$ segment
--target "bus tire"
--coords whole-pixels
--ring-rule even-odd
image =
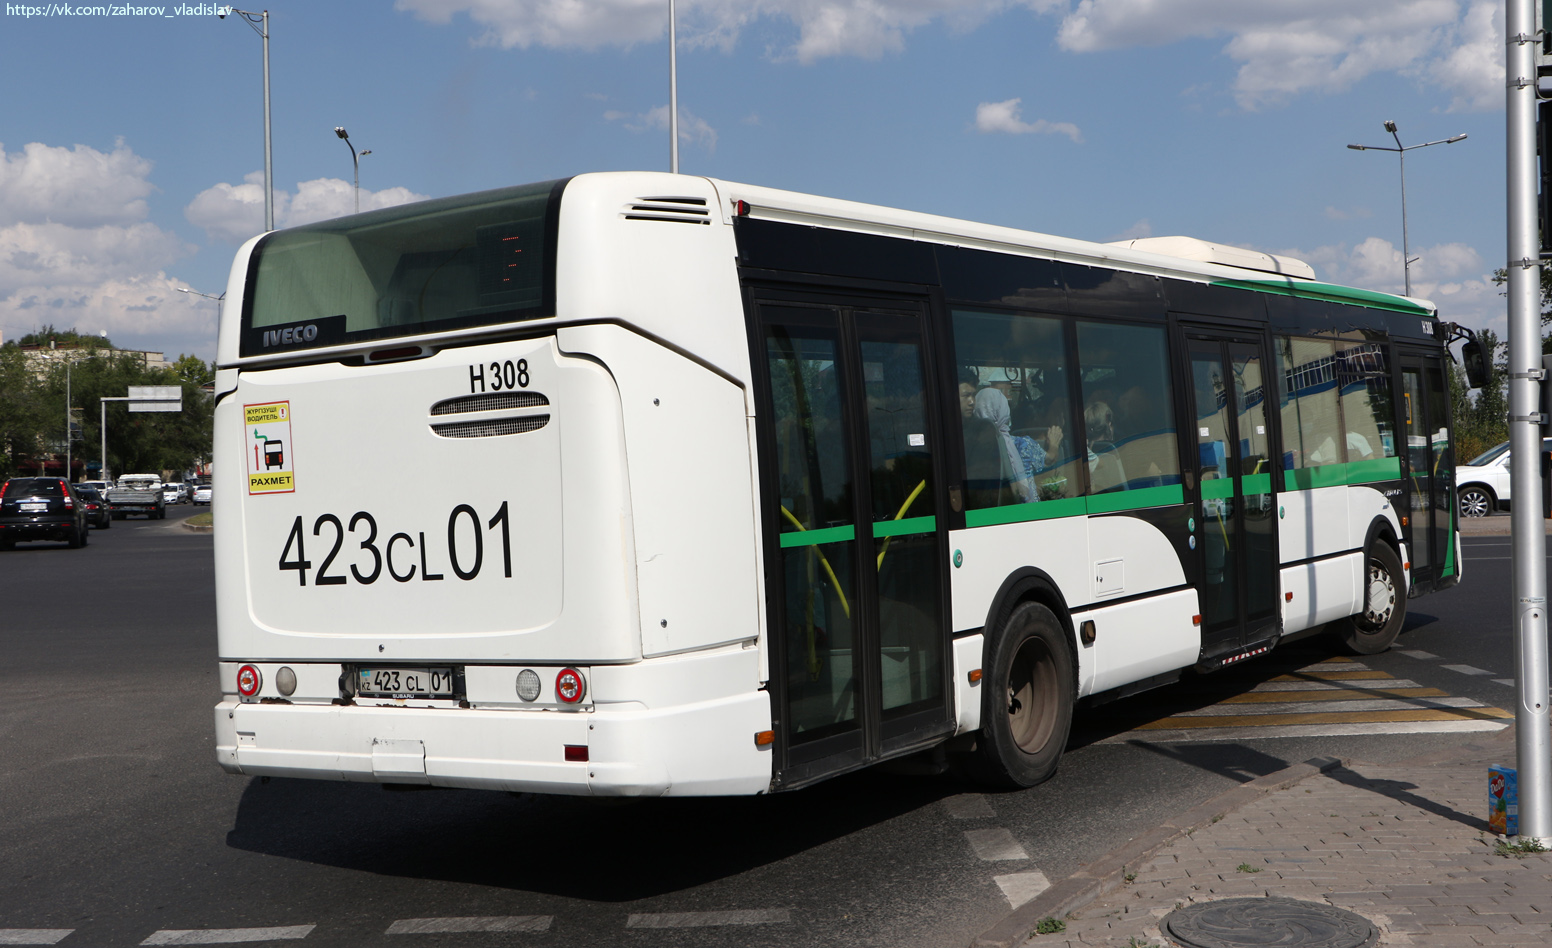
[[[1029,788],[1054,776],[1071,729],[1075,684],[1072,653],[1060,622],[1051,610],[1040,603],[1025,601],[1015,606],[990,643],[982,697],[981,736],[972,773],[983,782],[1007,788]]]
[[[1378,539],[1373,542],[1367,557],[1364,592],[1364,612],[1333,623],[1332,628],[1346,648],[1355,654],[1370,655],[1386,651],[1396,640],[1405,621],[1406,609],[1405,578],[1402,564],[1397,553],[1388,543]]]

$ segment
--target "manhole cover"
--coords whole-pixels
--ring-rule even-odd
[[[1378,932],[1368,920],[1357,914],[1323,904],[1276,897],[1226,899],[1196,904],[1173,912],[1163,919],[1163,932],[1185,948],[1264,948],[1269,945],[1284,948],[1370,948],[1378,943]]]

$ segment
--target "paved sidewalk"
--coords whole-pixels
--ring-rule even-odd
[[[1292,774],[1303,779],[1265,793],[1241,787],[1241,804],[1226,794],[1228,809],[1198,813],[1203,825],[1132,861],[1112,853],[1109,878],[1097,874],[1084,896],[1046,906],[1059,911],[1086,901],[1065,915],[1066,931],[1028,938],[1027,947],[1173,945],[1160,931],[1161,918],[1180,906],[1216,899],[1277,896],[1327,904],[1366,916],[1379,930],[1381,946],[1545,945],[1552,939],[1552,854],[1505,857],[1494,852],[1499,839],[1486,830],[1488,765],[1515,763],[1512,728],[1442,755],[1393,765],[1325,762]],[[1039,910],[1040,899],[1013,915],[1031,929],[1030,910]]]

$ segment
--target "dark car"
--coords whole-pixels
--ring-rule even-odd
[[[58,477],[23,477],[8,479],[0,488],[0,549],[11,549],[18,541],[47,539],[67,541],[72,549],[87,545],[89,535],[87,506],[68,482]]]
[[[96,488],[77,483],[73,486],[80,500],[87,507],[87,519],[89,524],[98,529],[110,529],[112,524],[112,518],[106,500]]]

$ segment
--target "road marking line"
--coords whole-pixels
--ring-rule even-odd
[[[1492,672],[1472,666],[1461,664],[1452,664],[1439,666],[1445,669],[1468,675],[1479,676],[1490,676]]]
[[[1224,715],[1213,717],[1203,717],[1188,721],[1181,716],[1173,716],[1138,726],[1135,731],[1177,728],[1184,729],[1264,725],[1269,726],[1330,723],[1339,724],[1366,722],[1386,723],[1403,722],[1432,722],[1462,720],[1481,720],[1491,718],[1513,718],[1513,713],[1497,708],[1484,706],[1478,709],[1432,710],[1425,709],[1367,712],[1320,711],[1299,713]]]
[[[1219,705],[1248,704],[1263,704],[1296,701],[1310,703],[1347,701],[1376,696],[1385,696],[1401,698],[1445,697],[1448,693],[1438,689],[1417,687],[1379,689],[1375,688],[1354,689],[1333,687],[1329,689],[1315,690],[1294,690],[1257,692],[1231,696],[1222,700]]]
[[[1397,653],[1421,660],[1431,660],[1439,658],[1439,656],[1426,651],[1415,649],[1399,649]]]
[[[1279,692],[1284,691],[1328,691],[1348,689],[1370,689],[1413,688],[1421,687],[1417,682],[1406,679],[1380,679],[1376,680],[1358,680],[1335,683],[1316,681],[1282,680],[1272,683],[1257,685],[1249,689],[1245,693]]]
[[[1044,873],[1036,870],[1018,873],[994,876],[993,878],[1008,900],[1011,909],[1017,909],[1045,891],[1050,887],[1050,882]]]
[[[1145,731],[1133,731],[1104,738],[1096,742],[1100,744],[1127,743],[1133,741],[1144,743],[1198,743],[1266,738],[1294,738],[1499,731],[1509,726],[1509,721],[1443,720],[1428,722],[1385,722],[1286,726],[1278,727],[1227,727],[1216,729],[1188,729]]]
[[[1469,698],[1447,696],[1423,698],[1412,700],[1366,696],[1362,698],[1320,702],[1320,713],[1356,712],[1419,709],[1478,708],[1485,707],[1482,703]],[[1255,709],[1257,715],[1286,714],[1303,712],[1311,710],[1311,703],[1305,700],[1280,703],[1257,703]],[[1189,711],[1180,712],[1170,717],[1228,717],[1218,705]],[[1320,693],[1322,698],[1339,697],[1324,693]],[[1329,707],[1338,703],[1341,707]]]
[[[996,815],[982,794],[960,794],[943,799],[943,803],[951,818],[960,819],[990,818]]]
[[[1006,828],[997,827],[993,828],[964,831],[964,835],[979,859],[985,861],[1027,860],[1029,855]]]
[[[1498,678],[1496,679],[1491,679],[1496,683],[1511,687],[1515,687],[1517,683],[1515,678]]]
[[[397,920],[391,924],[384,934],[391,935],[442,933],[536,931],[549,931],[554,916],[542,915],[529,916],[421,918]]]
[[[768,910],[743,910],[664,913],[630,914],[626,923],[626,928],[691,928],[742,925],[773,924],[789,924],[791,920],[789,909],[772,909]]]
[[[1324,681],[1331,682],[1344,681],[1386,679],[1393,680],[1393,676],[1383,672],[1368,670],[1359,670],[1355,671],[1302,671],[1286,675],[1277,676],[1267,680],[1271,682]]]
[[[240,943],[283,940],[297,940],[305,938],[316,926],[309,925],[258,928],[183,930],[159,930],[141,942],[141,946],[162,945],[196,945]]]
[[[31,946],[56,944],[74,931],[74,929],[0,929],[0,945],[24,945]]]

